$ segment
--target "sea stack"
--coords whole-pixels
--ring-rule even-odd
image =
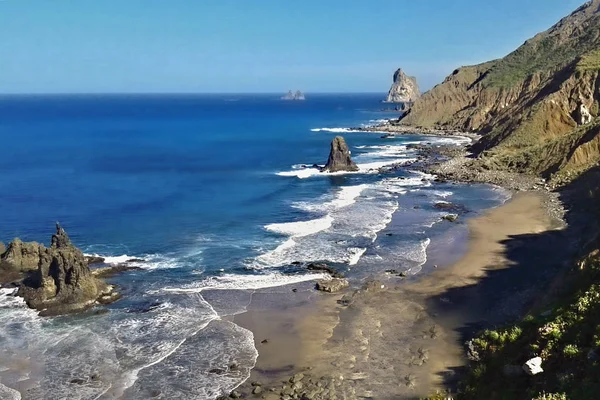
[[[289,92],[284,96],[280,98],[283,100],[290,100],[294,101],[301,100],[305,100],[305,95],[299,90],[298,89],[295,93],[291,90],[289,90]]]
[[[393,83],[389,91],[387,98],[384,102],[395,103],[413,103],[420,95],[420,93],[416,78],[406,75],[400,67],[394,74],[393,79]]]
[[[322,172],[358,171],[359,169],[357,165],[352,161],[349,149],[343,137],[337,135],[331,143],[331,148],[329,157],[327,163],[323,169],[322,167]]]
[[[7,250],[0,256],[0,261],[5,267],[10,266],[14,272],[23,275],[24,279],[19,285],[18,295],[24,298],[29,307],[39,310],[41,315],[56,315],[84,310],[97,302],[105,304],[118,299],[118,294],[114,292],[114,288],[94,276],[89,268],[87,259],[79,249],[72,244],[69,237],[63,228],[57,222],[56,231],[51,240],[51,245],[48,249],[42,244],[34,242],[24,243],[18,239],[13,240],[8,246]]]

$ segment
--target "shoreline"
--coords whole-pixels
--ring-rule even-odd
[[[262,398],[287,400],[308,393],[310,398],[321,399],[322,387],[332,388],[343,398],[407,398],[423,397],[455,387],[459,371],[467,367],[464,342],[485,325],[486,314],[478,297],[478,284],[495,271],[510,270],[512,262],[506,254],[505,243],[515,237],[565,228],[564,210],[558,196],[540,178],[513,173],[502,173],[468,170],[471,160],[464,146],[454,146],[445,158],[443,145],[433,149],[422,149],[420,170],[437,175],[439,181],[492,184],[512,192],[512,197],[503,204],[467,221],[466,246],[461,253],[448,256],[454,246],[433,244],[427,251],[427,261],[424,265],[430,272],[405,281],[382,274],[374,277],[360,289],[349,289],[337,295],[322,296],[294,307],[296,317],[287,321],[287,329],[294,332],[294,339],[286,344],[293,346],[295,355],[285,355],[285,346],[272,351],[265,351],[267,345],[255,337],[259,356],[251,378],[239,387],[235,393],[252,396],[258,386]],[[502,302],[503,289],[496,288],[484,295],[513,311],[510,316],[501,312],[495,323],[504,323],[521,315],[534,302],[536,291],[516,294],[518,305],[507,305]],[[237,320],[239,324],[255,332],[261,314],[268,315],[267,320],[277,320],[277,314],[250,306],[244,317]],[[394,126],[394,133],[401,134],[415,133],[465,137],[464,133],[441,131],[434,132],[405,127],[397,131]],[[282,331],[264,326],[259,335],[279,338]],[[303,374],[305,383],[295,390],[295,374]],[[537,259],[536,249],[525,251],[527,260]],[[394,335],[398,346],[383,340]],[[461,293],[462,301],[455,301],[453,293]],[[356,350],[367,353],[363,359],[355,354]],[[433,153],[443,158],[428,158]],[[397,328],[389,333],[389,324]],[[453,260],[446,263],[439,261],[445,258]],[[564,259],[553,260],[562,265]],[[372,126],[363,131],[374,131]],[[382,369],[374,368],[381,363]]]
[[[479,301],[479,282],[485,280],[487,276],[511,267],[511,260],[502,253],[506,251],[504,242],[512,237],[559,229],[562,225],[546,207],[546,194],[532,191],[516,194],[504,204],[468,220],[468,240],[466,252],[447,265],[440,264],[429,273],[408,281],[385,275],[378,276],[359,289],[352,289],[333,295],[320,295],[309,288],[302,300],[291,300],[285,289],[281,291],[278,309],[264,307],[264,301],[251,302],[247,312],[235,318],[235,322],[254,332],[259,356],[251,378],[237,389],[237,394],[252,396],[258,385],[260,395],[268,399],[286,399],[312,390],[315,399],[325,398],[320,391],[322,387],[332,388],[342,398],[413,398],[423,396],[452,385],[457,371],[467,366],[463,343],[467,335],[463,327],[470,326],[473,333],[480,326],[485,326],[487,301]],[[518,314],[505,315],[506,310],[524,310],[533,300],[533,292],[518,294],[518,300],[502,301],[504,288],[501,284],[483,295],[499,303],[494,306],[503,310],[494,324],[516,318]],[[300,373],[304,375],[299,389],[294,389],[293,376]],[[535,260],[535,248],[528,257]],[[269,343],[260,343],[266,338]]]

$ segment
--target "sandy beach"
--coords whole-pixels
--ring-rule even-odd
[[[236,317],[235,322],[254,331],[259,357],[251,378],[237,390],[239,395],[272,399],[300,398],[304,393],[308,399],[343,398],[409,399],[428,395],[438,389],[452,386],[458,371],[466,365],[464,342],[473,332],[484,326],[499,324],[525,313],[545,279],[539,270],[529,264],[541,265],[548,270],[563,261],[556,252],[540,252],[541,248],[552,244],[544,240],[527,240],[534,235],[559,228],[561,224],[550,216],[545,206],[545,194],[537,192],[516,193],[506,204],[467,221],[463,230],[467,237],[466,250],[452,241],[439,240],[428,248],[428,262],[417,277],[409,280],[385,275],[375,277],[360,288],[335,295],[326,295],[315,292],[311,287],[295,288],[280,288],[277,293],[256,293],[246,313]],[[297,376],[290,384],[289,378],[301,371],[305,377]],[[547,240],[558,240],[554,234]]]

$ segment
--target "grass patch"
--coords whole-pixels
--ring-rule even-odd
[[[577,64],[576,68],[578,72],[596,71],[600,70],[600,50],[594,50],[581,57],[581,58]]]

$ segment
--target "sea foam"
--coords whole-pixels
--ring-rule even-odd
[[[306,221],[270,224],[265,226],[266,230],[284,235],[287,235],[295,237],[301,237],[313,234],[322,231],[331,227],[333,220],[331,216],[328,215],[322,218]]]

